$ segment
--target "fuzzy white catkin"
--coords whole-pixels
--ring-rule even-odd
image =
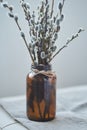
[[[16,22],[18,19],[18,15],[16,14],[14,14],[14,18]]]
[[[14,18],[14,14],[9,12],[8,15],[10,18]]]
[[[26,3],[26,6],[29,10],[30,8],[29,3]]]
[[[46,56],[44,51],[42,51],[41,53],[41,57],[43,60]]]
[[[4,8],[8,6],[8,2],[6,1],[1,3],[3,4],[2,5]]]
[[[9,6],[10,11],[12,11],[14,8],[14,6],[12,5]]]
[[[21,30],[20,35],[21,33],[21,37],[25,37],[24,31],[23,33]]]

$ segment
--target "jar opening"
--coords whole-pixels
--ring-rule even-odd
[[[38,71],[45,70],[46,71],[51,70],[51,65],[49,64],[45,65],[41,64],[37,65],[32,64],[31,67],[31,69],[35,69],[40,70]]]

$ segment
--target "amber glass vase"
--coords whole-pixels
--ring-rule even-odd
[[[32,70],[27,76],[26,83],[27,81],[27,88],[26,92],[27,102],[27,116],[30,120],[37,121],[49,121],[55,118],[56,110],[56,75],[52,72],[51,67],[51,65],[41,65],[33,66],[33,64],[31,68]]]

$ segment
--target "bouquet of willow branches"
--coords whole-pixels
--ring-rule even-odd
[[[54,57],[58,54],[74,39],[80,35],[78,34],[84,30],[80,29],[79,29],[78,33],[75,34],[77,35],[74,35],[69,39],[67,41],[58,51],[56,44],[56,40],[58,39],[58,34],[60,30],[60,24],[63,20],[64,16],[62,12],[65,1],[66,0],[61,0],[63,1],[58,4],[58,11],[56,15],[54,15],[54,0],[52,0],[52,5],[50,5],[48,0],[42,0],[40,6],[39,5],[37,9],[38,15],[39,16],[36,16],[36,12],[34,10],[31,14],[29,3],[27,3],[23,0],[20,0],[20,3],[24,13],[26,21],[27,21],[29,28],[30,41],[27,42],[25,35],[21,28],[19,23],[19,19],[17,15],[14,14],[13,10],[13,6],[8,4],[9,3],[2,1],[4,0],[0,0],[0,1],[4,8],[7,8],[9,10],[8,15],[15,20],[16,23],[20,31],[22,37],[27,48],[33,63],[36,64],[45,64],[43,65],[49,64]]]

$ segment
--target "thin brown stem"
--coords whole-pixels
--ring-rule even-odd
[[[20,31],[21,31],[21,28],[18,22],[18,21],[19,20],[15,21]]]
[[[27,42],[25,38],[26,37],[22,37],[24,41],[29,53],[33,63],[34,63],[34,60],[29,47],[28,46]],[[20,31],[21,31],[21,27],[19,25],[18,20],[15,21]]]
[[[45,34],[47,31],[47,16],[48,12],[46,11],[48,11],[46,7],[45,17]],[[47,7],[48,1],[48,0],[46,0],[46,5]]]
[[[52,0],[52,4],[51,11],[51,15],[50,15],[52,18],[53,13],[54,1],[55,0]]]
[[[54,56],[48,61],[51,62],[54,57],[58,54],[66,47],[68,46],[66,45],[65,45],[59,49],[56,53],[57,54],[52,55]]]
[[[72,36],[72,37],[69,41],[68,39],[65,45],[64,45],[54,54],[52,58],[50,58],[49,63],[53,60],[53,58],[57,55],[65,48],[66,48],[69,43],[79,36],[79,32],[80,33],[85,30],[81,29],[79,29],[78,33],[76,35]]]
[[[38,109],[40,117],[42,120],[42,116],[40,108],[40,103],[38,101],[37,99],[37,101]]]
[[[24,41],[29,53],[33,63],[34,63],[34,60],[29,47],[28,46],[27,42],[25,38],[26,37],[22,37]]]

